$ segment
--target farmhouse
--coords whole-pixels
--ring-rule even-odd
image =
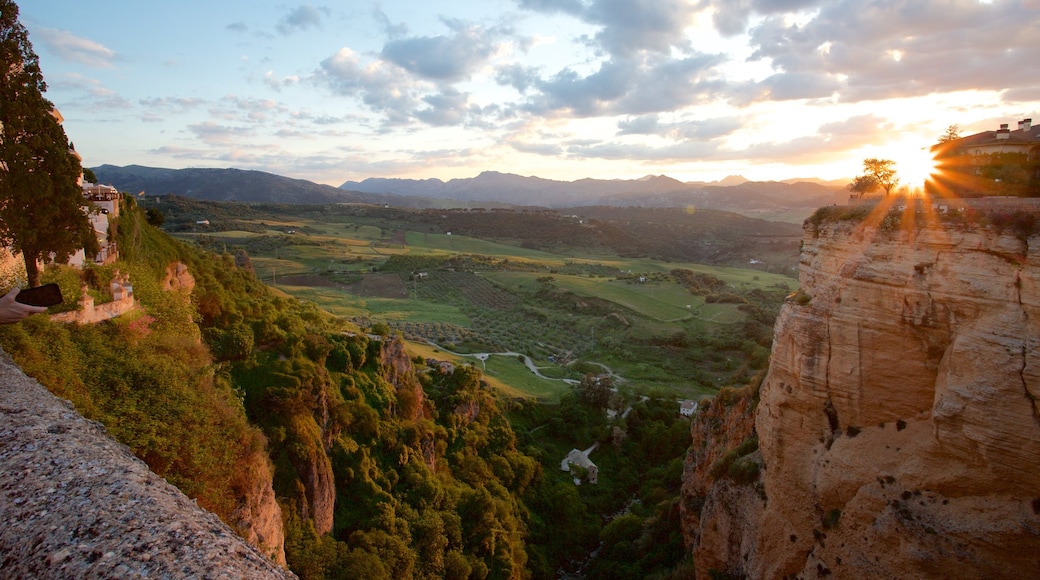
[[[691,400],[680,400],[680,414],[683,416],[692,416],[696,411],[698,407],[697,401]]]
[[[589,459],[588,455],[589,451],[584,451],[577,449],[572,449],[568,454],[561,462],[561,471],[568,472],[572,472],[572,467],[577,467],[585,471],[589,483],[594,484],[598,483],[598,467]],[[575,483],[580,483],[580,479],[576,474],[575,479]]]

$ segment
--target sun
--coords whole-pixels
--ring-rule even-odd
[[[937,165],[935,160],[928,148],[921,148],[905,148],[893,159],[900,184],[909,188],[911,192],[922,190],[926,181],[937,172]]]

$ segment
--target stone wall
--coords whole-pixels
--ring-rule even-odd
[[[106,435],[104,427],[79,415],[67,401],[60,400],[24,373],[0,350],[0,578],[224,578],[279,579],[296,577],[238,537],[230,528],[151,471],[126,448]]]

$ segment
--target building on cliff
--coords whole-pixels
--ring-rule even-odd
[[[931,150],[935,158],[938,171],[926,186],[926,190],[934,194],[958,197],[975,197],[989,195],[1040,196],[1040,125],[1034,125],[1031,118],[1025,118],[1018,122],[1018,129],[1012,130],[1005,122],[997,130],[986,131],[936,144]]]
[[[118,257],[118,249],[115,241],[111,239],[110,233],[112,221],[119,216],[119,204],[121,197],[121,193],[112,186],[84,183],[82,187],[84,197],[93,204],[94,213],[90,213],[89,217],[99,243],[100,250],[94,259],[94,263],[103,264],[114,262]],[[71,265],[82,267],[87,261],[84,251],[80,249],[70,260]]]

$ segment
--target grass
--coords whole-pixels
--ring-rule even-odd
[[[408,232],[406,236],[407,244],[415,253],[424,254],[475,254],[521,261],[546,262],[562,265],[565,261],[563,257],[553,254],[465,236],[414,232]]]
[[[677,283],[657,282],[638,283],[627,281],[554,274],[552,278],[557,287],[571,291],[578,295],[603,299],[657,321],[677,321],[695,318],[718,323],[727,324],[742,321],[744,317],[735,304],[706,304],[703,297],[694,295]],[[530,293],[536,292],[542,284],[537,279],[546,275],[541,273],[495,271],[482,273],[481,275],[507,289]]]
[[[332,288],[304,286],[291,286],[279,284],[278,288],[299,299],[311,301],[333,314],[344,317],[369,316],[379,319],[398,321],[433,322],[440,322],[465,326],[470,325],[470,319],[455,306],[416,300],[404,300],[381,298],[362,297]]]
[[[546,402],[558,402],[560,397],[571,389],[570,385],[562,381],[542,379],[530,371],[525,364],[521,362],[514,356],[490,356],[482,369],[487,377],[498,381],[498,389],[508,396],[523,398],[531,398]]]

